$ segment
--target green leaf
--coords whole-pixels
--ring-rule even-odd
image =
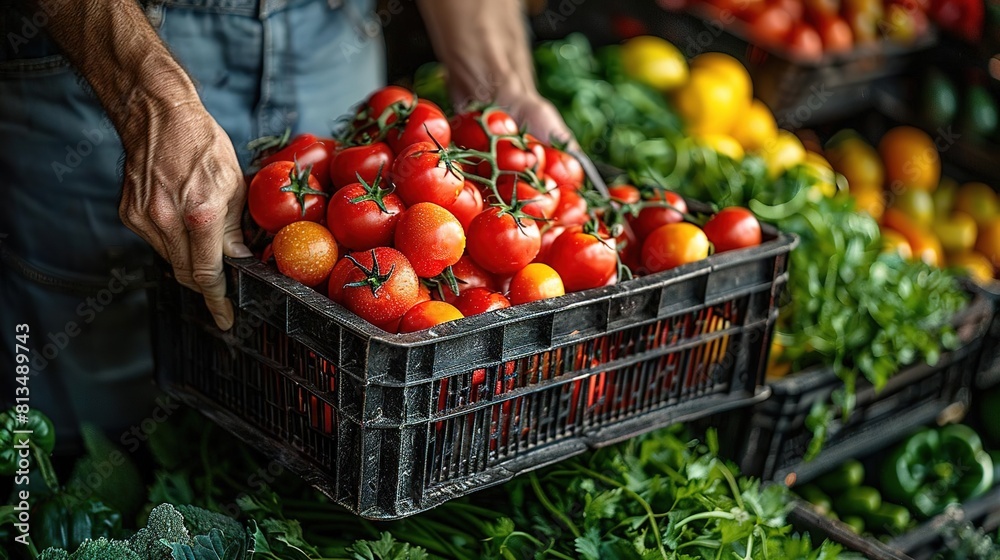
[[[583,560],[601,560],[601,535],[599,531],[596,527],[591,527],[582,535],[574,540],[574,548]]]

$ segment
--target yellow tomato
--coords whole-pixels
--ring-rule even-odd
[[[913,256],[913,251],[906,237],[900,233],[892,229],[886,228],[880,228],[881,235],[882,251],[889,253],[897,253],[905,259],[911,259]]]
[[[621,60],[626,73],[633,78],[663,92],[671,91],[684,84],[688,79],[689,72],[687,61],[679,49],[667,41],[658,37],[648,36],[639,36],[626,41],[620,49]]]
[[[771,178],[777,178],[788,169],[805,161],[806,152],[800,140],[791,132],[784,130],[779,130],[775,139],[767,144],[759,153],[765,160]]]
[[[753,89],[751,77],[746,68],[738,60],[731,56],[720,52],[707,52],[694,57],[691,61],[691,70],[710,70],[723,76],[724,80],[739,93],[740,98],[748,104],[753,100]]]
[[[745,114],[736,121],[731,134],[742,146],[747,151],[754,151],[763,149],[767,143],[775,138],[778,132],[776,122],[770,110],[759,100],[755,99]]]
[[[855,200],[855,204],[858,211],[867,213],[876,220],[880,220],[885,210],[886,200],[881,186],[859,186],[850,188],[850,193]]]
[[[933,200],[929,192],[913,189],[907,189],[893,197],[891,207],[899,209],[909,216],[913,221],[922,227],[930,226],[934,219],[934,209]]]
[[[980,224],[980,228],[975,247],[976,251],[982,254],[990,260],[994,268],[1000,267],[1000,218],[996,218],[984,224]]]
[[[940,158],[933,140],[924,132],[911,126],[900,126],[892,129],[884,135],[879,143],[879,151],[884,165],[889,186],[897,185],[901,187],[932,191],[937,187],[940,181]]]
[[[723,134],[708,134],[697,137],[697,139],[701,144],[713,149],[717,152],[725,155],[736,161],[741,161],[745,155],[743,148],[739,142],[731,136]]]
[[[749,102],[743,99],[737,86],[729,82],[723,74],[707,69],[693,69],[687,83],[676,90],[673,97],[674,106],[690,133],[695,135],[718,134],[728,134],[737,120],[744,114]]]
[[[835,135],[826,145],[825,154],[834,170],[846,178],[851,189],[857,186],[881,188],[884,184],[885,172],[877,151],[853,130],[844,130]]]
[[[950,256],[947,263],[951,266],[965,269],[976,283],[984,284],[992,282],[994,278],[994,268],[989,258],[975,251],[969,251]]]
[[[962,212],[955,212],[952,216],[935,220],[931,228],[940,241],[944,250],[949,253],[961,253],[972,249],[976,242],[978,230],[975,220],[970,216]]]
[[[1000,212],[1000,202],[995,191],[989,186],[983,183],[975,182],[968,182],[959,187],[955,196],[954,210],[963,212],[972,216],[981,227],[993,221]]]

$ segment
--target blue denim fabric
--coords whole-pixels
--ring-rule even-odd
[[[0,267],[0,331],[5,341],[0,347],[0,363],[12,368],[14,325],[29,324],[35,374],[31,380],[32,405],[54,417],[60,435],[74,433],[77,421],[88,420],[110,430],[121,430],[149,416],[154,409],[148,303],[139,271],[150,258],[150,249],[118,220],[122,144],[96,99],[43,32],[44,16],[0,10]],[[165,0],[146,5],[147,16],[195,81],[204,104],[233,140],[242,164],[248,163],[247,140],[284,131],[329,133],[331,122],[370,91],[382,85],[384,78],[384,48],[381,36],[366,36],[360,19],[374,8],[372,0]],[[4,373],[1,402],[14,396],[9,373]]]

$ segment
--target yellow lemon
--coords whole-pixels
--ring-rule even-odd
[[[719,73],[731,87],[735,88],[742,100],[749,104],[753,97],[753,90],[752,81],[749,73],[742,63],[730,55],[718,52],[707,52],[694,57],[690,63],[692,70],[709,70]]]
[[[743,147],[736,139],[731,136],[723,134],[708,134],[697,137],[697,141],[702,144],[713,149],[717,152],[725,155],[736,161],[741,161],[745,155]]]
[[[956,212],[949,217],[936,219],[932,226],[932,230],[939,239],[944,250],[949,253],[961,253],[972,249],[976,243],[978,228],[974,219],[966,213]]]
[[[771,178],[776,178],[783,174],[786,170],[806,160],[806,151],[801,141],[791,132],[784,130],[779,130],[775,139],[768,143],[759,153],[764,159]]]
[[[846,178],[850,188],[859,185],[881,188],[884,184],[885,172],[878,152],[856,132],[848,128],[839,132],[826,143],[825,150],[826,157],[835,170]]]
[[[731,134],[743,147],[747,151],[761,150],[768,142],[776,137],[778,129],[772,113],[760,100],[753,100],[752,104],[744,115],[737,119]]]
[[[626,41],[620,49],[621,60],[625,71],[629,76],[658,90],[664,92],[672,91],[687,81],[689,72],[687,61],[679,49],[669,42],[658,37],[648,36],[639,36]]]
[[[708,70],[697,69],[692,71],[687,83],[675,91],[673,98],[674,107],[684,122],[688,132],[694,135],[719,134],[728,134],[737,120],[744,111],[746,103],[740,97],[740,92],[719,73]]]

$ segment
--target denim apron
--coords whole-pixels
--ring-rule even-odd
[[[5,6],[0,13],[0,334],[1,402],[13,402],[16,382],[13,378],[15,325],[26,324],[30,329],[30,405],[52,416],[63,444],[72,444],[78,422],[87,421],[124,436],[134,426],[148,426],[175,408],[158,396],[153,383],[147,284],[140,270],[150,261],[151,249],[118,218],[123,150],[116,132],[83,78],[76,74],[42,30],[47,16],[44,8],[32,14]],[[247,141],[260,136],[291,131],[328,134],[335,119],[384,81],[384,47],[372,0],[152,0],[143,5],[149,20],[194,81],[203,103],[233,141],[242,166],[248,163]],[[62,0],[48,0],[57,9]]]

